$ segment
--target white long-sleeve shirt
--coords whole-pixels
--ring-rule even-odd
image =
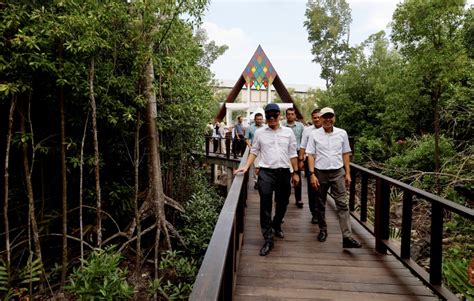
[[[269,127],[261,128],[256,131],[251,149],[251,153],[257,156],[260,154],[259,166],[263,168],[291,168],[290,159],[297,157],[296,140],[294,133],[290,128],[280,126],[280,127],[274,130]]]

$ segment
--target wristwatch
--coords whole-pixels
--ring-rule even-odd
[[[315,175],[315,173],[316,172],[313,171],[309,172],[310,177],[311,175]]]

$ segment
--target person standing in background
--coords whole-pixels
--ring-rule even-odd
[[[317,202],[319,191],[312,187],[310,181],[310,171],[308,167],[308,160],[305,155],[305,151],[310,136],[313,131],[319,129],[321,126],[320,113],[320,109],[314,109],[311,114],[313,125],[305,128],[303,132],[299,153],[298,161],[299,165],[299,170],[305,170],[305,173],[307,180],[308,205],[312,216],[311,223],[314,224],[318,224],[317,206]]]
[[[283,126],[289,127],[293,132],[295,136],[297,143],[297,151],[299,152],[302,136],[304,129],[304,125],[300,122],[296,120],[296,114],[294,108],[288,108],[286,111],[286,122],[283,122]],[[299,208],[303,208],[302,195],[302,189],[301,184],[297,186],[294,186],[295,196],[295,203]],[[298,172],[299,177],[301,178],[300,170]]]

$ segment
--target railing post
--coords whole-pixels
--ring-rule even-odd
[[[361,188],[361,193],[360,202],[361,210],[360,217],[362,222],[367,222],[367,209],[368,189],[368,176],[366,173],[362,173]]]
[[[356,182],[356,173],[354,169],[351,169],[350,174],[351,172],[351,178],[352,180],[350,184],[349,204],[349,208],[350,212],[356,211],[355,210],[355,200]]]
[[[390,189],[388,183],[377,177],[376,182],[376,192],[375,215],[375,226],[376,251],[381,254],[386,254],[387,248],[381,240],[387,240],[389,237],[389,224],[390,202]]]
[[[231,146],[231,138],[226,137],[225,140],[226,138],[226,143],[225,141],[226,147],[226,158],[228,159],[230,158]]]
[[[215,169],[216,165],[215,164],[211,164],[210,166],[211,170],[211,179],[210,183],[213,184],[214,184],[215,178]]]
[[[411,256],[411,241],[412,219],[412,194],[408,191],[404,191],[403,198],[402,221],[402,227],[401,231],[402,236],[401,243],[401,259],[409,259]]]
[[[205,142],[206,140],[205,146],[205,150],[206,156],[209,156],[210,146],[210,138],[209,136],[205,136]]]
[[[234,221],[229,239],[229,246],[227,250],[226,262],[224,270],[224,276],[222,279],[223,283],[221,285],[221,290],[222,288],[220,299],[225,301],[233,299],[233,292],[234,274],[235,266],[234,268],[235,260],[235,249],[234,247],[236,231],[235,230],[235,218]]]
[[[443,207],[439,204],[433,201],[432,205],[431,220],[431,239],[430,254],[431,252],[430,261],[430,283],[436,285],[440,285],[442,282],[442,249],[443,227]]]

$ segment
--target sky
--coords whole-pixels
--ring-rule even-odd
[[[307,0],[212,0],[205,14],[202,27],[207,31],[209,40],[213,40],[219,45],[227,45],[229,49],[211,65],[211,70],[215,75],[216,79],[237,81],[256,49],[260,44],[285,85],[294,84],[307,85],[317,88],[325,88],[325,81],[319,78],[320,68],[316,63],[312,62],[311,45],[308,41],[308,34],[303,24],[306,19],[305,15]],[[398,0],[346,0],[350,5],[352,18],[350,38],[351,47],[361,43],[371,35],[382,30],[387,30]],[[469,0],[468,3],[473,4],[474,0]]]

